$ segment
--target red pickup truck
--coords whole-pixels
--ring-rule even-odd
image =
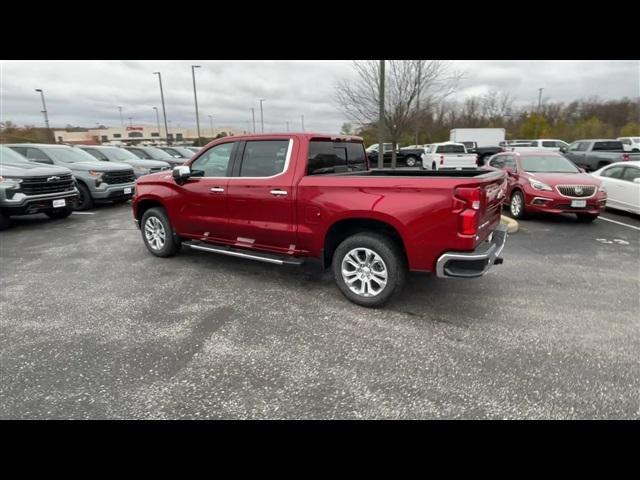
[[[184,165],[175,167],[172,173],[163,172],[138,178],[133,203],[133,214],[147,248],[154,256],[165,257],[173,255],[184,245],[197,250],[251,259],[276,264],[300,264],[307,259],[318,259],[323,267],[331,267],[338,287],[349,300],[367,307],[380,306],[401,290],[407,270],[434,272],[440,277],[476,277],[485,274],[492,265],[502,263],[500,255],[506,241],[506,230],[499,222],[507,185],[505,172],[495,170],[421,171],[370,169],[361,137],[300,133],[224,137],[210,143]]]

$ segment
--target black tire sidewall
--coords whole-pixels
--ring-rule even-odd
[[[417,165],[417,161],[416,157],[412,156],[409,156],[405,161],[406,166],[410,167],[414,167]],[[413,165],[409,165],[409,162],[413,161]]]
[[[390,237],[381,234],[365,232],[353,235],[344,240],[335,250],[332,261],[332,270],[336,284],[345,297],[354,303],[366,307],[374,308],[382,306],[402,290],[406,274],[406,267],[404,257],[398,247]],[[353,249],[359,247],[367,248],[375,251],[383,260],[388,270],[388,280],[385,289],[375,297],[361,297],[350,290],[342,277],[341,267],[344,256]]]
[[[80,210],[80,211],[89,209],[93,207],[93,201],[89,190],[87,186],[79,182],[76,184],[77,188],[81,193],[81,194],[84,199],[81,203],[81,198],[79,195],[76,205],[76,210]]]
[[[160,257],[168,257],[174,255],[180,247],[180,243],[176,239],[170,222],[163,208],[155,207],[146,211],[142,217],[140,224],[141,233],[144,244],[148,251],[154,255]],[[156,218],[163,224],[165,232],[165,245],[159,250],[154,250],[148,243],[145,234],[145,226],[148,218],[152,216]]]

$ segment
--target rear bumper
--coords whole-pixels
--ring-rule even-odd
[[[500,255],[506,243],[507,237],[507,226],[500,224],[492,234],[491,240],[483,242],[472,252],[447,252],[441,255],[436,263],[436,275],[441,278],[451,277],[470,278],[482,276],[488,272],[492,265],[502,263],[502,259]]]

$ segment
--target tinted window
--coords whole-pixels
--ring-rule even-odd
[[[9,147],[14,150],[20,154],[26,157],[26,152],[27,148],[25,147]]]
[[[306,174],[311,175],[329,173],[338,173],[350,171],[366,170],[367,166],[365,152],[362,143],[350,142],[335,142],[318,140],[314,140],[309,143],[308,169]]]
[[[538,147],[538,141],[531,141],[530,144],[533,147]],[[545,145],[550,142],[543,142],[543,146],[551,146],[549,145]]]
[[[152,157],[144,151],[140,149],[134,148],[129,148],[131,149],[126,149],[135,155],[139,158],[144,159],[151,159]]]
[[[28,163],[28,160],[23,156],[13,149],[6,147],[0,145],[0,163]]]
[[[451,154],[464,154],[465,152],[465,147],[462,145],[442,145],[438,147],[437,148],[436,153]]]
[[[367,159],[363,144],[359,143],[347,142],[346,144],[348,169],[351,171],[356,170],[367,170]]]
[[[53,163],[52,161],[45,153],[38,149],[32,148],[27,148],[26,155],[28,159],[50,164]]]
[[[108,158],[101,152],[96,149],[80,149],[82,150],[89,153],[90,154],[97,159],[103,161],[108,161]]]
[[[193,176],[216,177],[226,177],[229,163],[234,144],[235,143],[231,142],[215,146],[210,149],[191,164],[191,169]]]
[[[618,151],[623,150],[623,146],[621,142],[617,141],[608,141],[604,142],[595,142],[592,151]]]
[[[268,177],[282,173],[284,169],[289,140],[270,140],[268,141],[247,141],[244,149],[239,176],[244,177]]]
[[[580,151],[587,151],[589,147],[589,142],[578,142],[577,146],[577,150]]]
[[[624,170],[622,177],[623,180],[626,180],[632,182],[637,178],[640,178],[640,168],[638,168],[627,166]]]
[[[505,165],[505,156],[495,156],[490,162],[490,166],[491,166],[495,168],[503,168]]]
[[[556,143],[558,142],[553,141],[543,141],[542,144],[543,147],[558,147],[561,146]],[[532,146],[536,146],[533,142],[532,145]]]
[[[600,175],[604,177],[620,179],[623,173],[623,167],[621,166],[616,166],[607,169],[602,172]]]

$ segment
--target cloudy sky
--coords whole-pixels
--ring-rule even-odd
[[[43,125],[40,96],[33,89],[44,88],[51,126],[62,127],[68,124],[92,127],[98,123],[113,127],[120,124],[118,106],[122,106],[125,124],[131,116],[133,124],[155,123],[154,105],[161,110],[158,77],[152,73],[161,70],[168,119],[174,127],[195,127],[195,119],[191,65],[201,65],[196,74],[201,127],[205,134],[210,125],[208,115],[213,115],[214,127],[231,126],[247,130],[251,121],[251,107],[255,108],[256,124],[260,128],[259,98],[265,98],[264,107],[265,131],[284,131],[288,122],[292,130],[300,129],[303,114],[306,130],[336,132],[346,120],[333,99],[336,81],[353,75],[351,62],[347,61],[195,61],[59,61],[22,62],[6,61],[0,62],[0,120],[23,124]],[[467,73],[456,94],[458,99],[492,90],[509,91],[519,104],[528,104],[537,101],[538,88],[544,87],[543,98],[547,101],[570,101],[584,97],[598,96],[604,99],[640,96],[640,61],[454,61],[452,67]]]

